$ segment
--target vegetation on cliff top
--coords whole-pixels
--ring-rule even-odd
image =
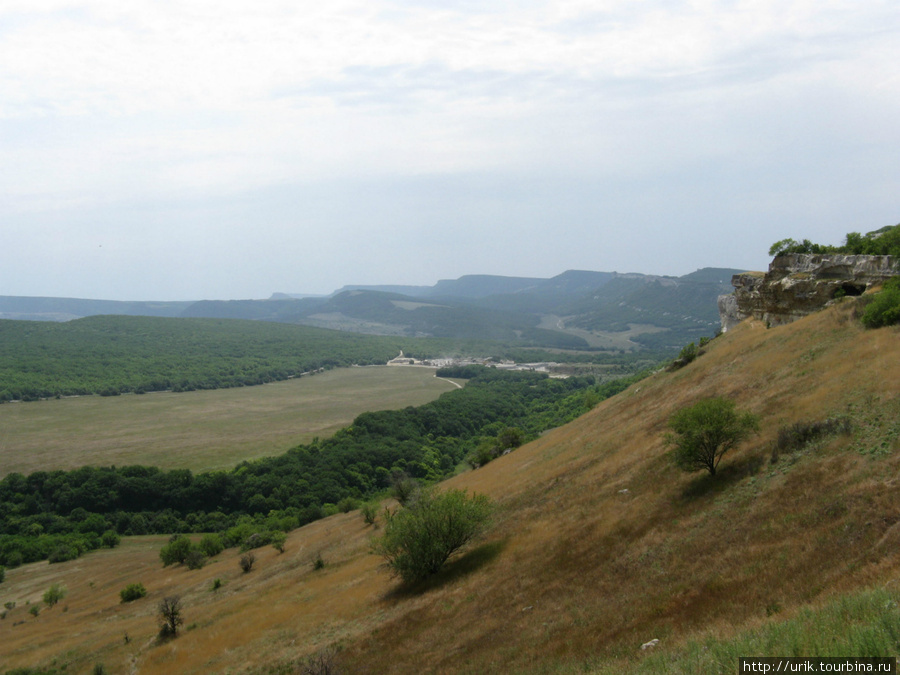
[[[851,232],[846,235],[845,242],[842,246],[825,245],[812,242],[808,239],[797,241],[790,238],[784,239],[774,243],[769,250],[769,256],[775,256],[798,253],[803,254],[840,254],[863,255],[885,255],[900,256],[900,224],[892,226],[888,226],[864,235],[857,232]]]

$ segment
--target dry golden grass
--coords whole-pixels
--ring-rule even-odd
[[[0,406],[0,476],[16,471],[26,474],[36,470],[69,469],[83,466],[143,464],[167,468],[187,468],[197,471],[231,468],[241,461],[281,453],[293,446],[311,441],[314,437],[327,438],[363,412],[423,404],[454,388],[451,382],[435,378],[432,368],[386,367],[342,368],[307,377],[252,387],[178,393],[159,393],[113,397],[90,396]]]
[[[371,533],[358,513],[335,516],[290,533],[285,554],[265,549],[251,574],[241,575],[235,551],[227,551],[200,572],[158,566],[158,540],[128,539],[122,548],[54,566],[40,563],[8,571],[0,599],[19,603],[1,624],[0,656],[7,667],[67,662],[76,673],[101,660],[112,673],[263,673],[270,666],[284,666],[326,645],[339,644],[341,665],[350,673],[547,672],[592,660],[638,660],[640,643],[659,637],[663,651],[702,631],[726,636],[743,627],[775,620],[836,593],[893,581],[900,570],[900,440],[900,330],[861,331],[849,318],[848,303],[789,325],[768,330],[751,320],[714,342],[696,362],[676,372],[657,374],[598,406],[591,413],[480,469],[454,478],[449,485],[491,495],[502,505],[488,538],[417,592],[401,592],[367,549]],[[709,395],[726,395],[763,418],[762,434],[725,458],[715,479],[676,472],[665,460],[661,435],[672,411]],[[857,432],[771,461],[771,450],[780,425],[848,412],[857,420]],[[170,643],[155,647],[154,603],[173,591],[184,595],[186,623],[197,625]],[[32,618],[23,607],[25,599],[36,601],[53,580],[65,582],[70,594],[63,604]],[[127,606],[118,604],[118,590],[135,580],[144,583],[151,595]],[[207,590],[214,576],[228,581],[216,595]],[[328,566],[315,572],[311,562],[320,551]]]

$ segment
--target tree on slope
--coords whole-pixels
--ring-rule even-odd
[[[492,508],[489,499],[483,495],[468,496],[463,490],[451,490],[441,493],[429,490],[420,493],[413,503],[390,516],[385,526],[385,534],[373,543],[373,551],[385,558],[387,566],[406,582],[413,583],[438,572],[450,556],[465,546],[484,529]]]
[[[676,465],[683,470],[690,472],[705,469],[712,475],[716,474],[717,467],[723,455],[757,431],[759,427],[758,417],[751,413],[738,411],[733,401],[723,397],[713,397],[698,402],[675,413],[669,420],[668,425],[671,431],[665,434],[665,443],[672,448],[671,455]]]
[[[158,605],[158,616],[160,628],[159,637],[163,640],[176,637],[178,632],[178,627],[184,623],[182,612],[182,602],[180,596],[175,595],[163,598]]]

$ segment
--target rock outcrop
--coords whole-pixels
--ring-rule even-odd
[[[723,332],[750,316],[764,321],[770,326],[786,324],[821,309],[838,297],[862,295],[870,286],[879,284],[889,277],[900,274],[900,259],[893,256],[852,255],[836,254],[790,254],[774,257],[767,273],[751,272],[734,275],[731,282],[735,289],[734,294],[719,296],[718,303]]]

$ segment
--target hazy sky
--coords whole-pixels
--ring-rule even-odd
[[[681,275],[706,266],[766,269],[769,245],[787,236],[839,244],[847,231],[866,231],[900,222],[900,7],[895,0],[574,0],[568,1],[404,0],[0,0],[0,295],[45,295],[113,299],[262,298],[275,291],[327,293],[344,284],[427,284],[472,273],[549,277],[570,269]]]

